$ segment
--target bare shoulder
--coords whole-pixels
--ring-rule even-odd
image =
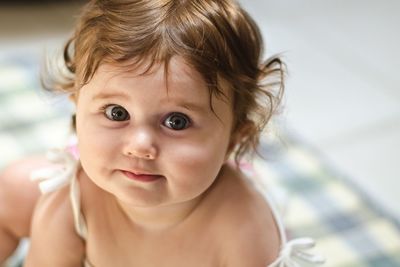
[[[61,189],[41,196],[38,201],[33,216],[31,228],[31,243],[25,266],[27,267],[34,266],[61,266],[66,267],[71,266],[81,266],[84,253],[84,243],[75,231],[71,204],[69,198],[69,187],[65,187]]]
[[[36,202],[40,195],[37,183],[30,180],[30,173],[36,169],[48,165],[48,163],[44,156],[37,155],[39,156],[33,156],[14,162],[1,170],[0,175],[0,221],[16,236],[23,237],[28,235],[31,218]],[[18,208],[14,208],[16,204],[18,204]]]
[[[278,257],[280,246],[280,238],[279,231],[269,205],[265,199],[244,177],[240,172],[231,167],[226,167],[220,182],[220,191],[218,195],[225,196],[219,200],[222,204],[217,221],[217,234],[221,243],[221,247],[223,256],[222,263],[223,266],[266,266]]]

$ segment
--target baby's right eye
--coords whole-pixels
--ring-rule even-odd
[[[107,105],[104,109],[104,114],[109,120],[116,121],[125,121],[130,119],[130,116],[127,110],[121,106],[120,105],[112,104],[111,105]]]

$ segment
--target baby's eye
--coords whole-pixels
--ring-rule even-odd
[[[129,120],[130,118],[130,116],[127,110],[121,106],[120,105],[113,104],[106,106],[104,109],[104,113],[107,118],[113,121],[122,121]]]
[[[190,120],[185,114],[179,113],[172,113],[164,120],[163,125],[174,130],[182,130],[188,128],[190,125]]]

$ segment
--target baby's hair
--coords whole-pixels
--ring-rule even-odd
[[[152,69],[155,64],[163,63],[167,74],[170,59],[174,56],[178,56],[200,73],[208,86],[210,94],[210,106],[212,110],[211,96],[223,97],[222,86],[228,86],[233,93],[233,101],[234,123],[232,133],[238,137],[234,142],[234,155],[237,163],[244,155],[257,151],[260,135],[281,101],[283,90],[284,65],[278,56],[263,60],[263,41],[258,27],[251,17],[233,0],[92,0],[84,8],[73,35],[68,41],[64,49],[64,61],[67,71],[47,80],[45,87],[54,90],[72,93],[76,92],[93,77],[100,64],[105,63],[119,63],[131,69],[146,64],[144,74]]]

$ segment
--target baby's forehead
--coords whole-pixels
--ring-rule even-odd
[[[193,66],[181,57],[175,56],[168,61],[157,62],[147,61],[143,61],[139,62],[135,61],[119,63],[113,62],[104,62],[100,64],[93,77],[97,80],[101,80],[102,84],[117,84],[117,86],[123,88],[124,86],[123,81],[128,82],[127,87],[129,87],[129,82],[133,82],[138,83],[144,87],[148,86],[144,83],[151,84],[157,83],[161,86],[165,86],[166,90],[171,93],[178,91],[195,97],[200,92],[208,96],[217,95],[209,85],[205,78],[205,75],[201,73]],[[218,85],[216,80],[215,84],[222,93],[228,99],[231,93],[226,82],[219,80]]]
[[[156,62],[152,61],[145,61],[137,63],[133,61],[131,65],[129,62],[122,64],[103,64],[105,69],[109,71],[113,71],[127,77],[147,76],[151,76],[158,79],[163,79],[169,82],[181,81],[182,82],[191,82],[201,84],[206,86],[205,80],[201,73],[200,73],[191,65],[181,57],[176,56],[167,61]]]

